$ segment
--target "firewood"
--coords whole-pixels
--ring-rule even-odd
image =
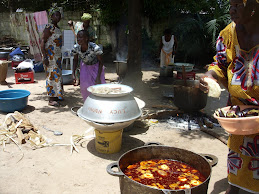
[[[23,144],[26,143],[25,138],[20,128],[17,128],[16,135],[17,133],[18,139],[19,144]]]

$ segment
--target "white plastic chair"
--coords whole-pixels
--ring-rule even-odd
[[[68,66],[70,63],[70,68],[72,71],[73,67],[73,53],[72,55],[71,51],[75,43],[75,37],[73,32],[71,31],[73,30],[64,30],[63,33],[63,43],[61,51],[62,53],[62,58],[61,63],[63,64],[64,59],[66,62],[66,68],[67,70],[69,66]]]
[[[71,49],[64,48],[63,45],[61,50],[62,54],[62,57],[61,64],[65,63],[64,62],[65,59],[66,69],[68,69],[70,63],[70,68],[72,71],[73,67],[73,56],[71,52]]]

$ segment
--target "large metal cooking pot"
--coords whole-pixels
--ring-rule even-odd
[[[114,162],[107,166],[107,172],[111,175],[119,177],[121,193],[125,193],[126,194],[130,193],[153,194],[168,193],[187,194],[206,194],[207,192],[209,182],[211,174],[211,166],[216,165],[217,161],[216,157],[208,154],[208,158],[212,159],[211,165],[203,156],[190,151],[178,148],[166,146],[158,145],[153,145],[149,146],[144,146],[133,149],[129,151],[124,154],[119,158],[118,162]],[[128,167],[128,165],[133,164],[140,161],[147,160],[151,159],[170,159],[180,161],[190,165],[194,168],[198,170],[205,176],[206,180],[201,184],[195,187],[189,189],[181,190],[175,190],[158,189],[147,186],[139,183],[129,178],[123,173],[124,169]],[[113,171],[113,168],[118,168],[118,171]]]
[[[78,116],[86,120],[95,122],[100,123],[115,123],[126,122],[132,120],[134,120],[141,116],[142,112],[139,107],[134,97],[130,94],[124,96],[118,97],[99,97],[92,94],[88,96],[88,97],[85,101],[83,107],[81,107],[78,111]]]
[[[127,70],[127,61],[117,61],[119,60],[113,62],[117,63],[116,64],[116,71],[117,75],[121,78],[124,78],[126,74]]]
[[[207,102],[207,93],[205,93],[199,89],[199,80],[186,80],[186,86],[183,80],[178,80],[174,82],[174,87],[173,85],[174,91],[174,103],[178,108],[187,112],[196,111],[203,109],[206,106]]]

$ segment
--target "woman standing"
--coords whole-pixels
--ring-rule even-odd
[[[76,39],[77,39],[77,33],[81,30],[87,30],[89,35],[89,41],[94,43],[97,38],[96,33],[93,27],[91,26],[90,25],[90,20],[92,19],[92,15],[88,13],[84,13],[81,17],[81,22],[68,21],[68,24],[71,29],[72,30],[74,34]],[[73,84],[76,86],[80,85],[80,65],[78,64],[75,75],[76,77],[76,82]]]
[[[90,24],[90,20],[92,19],[92,15],[88,13],[84,13],[81,17],[81,21],[83,22],[75,22],[70,20],[69,22],[68,20],[68,24],[71,29],[73,32],[75,36],[76,39],[77,33],[81,30],[87,30],[89,34],[89,41],[94,42],[97,38],[96,33],[94,29]]]
[[[49,15],[51,19],[51,24],[48,24],[45,28],[43,32],[43,38],[42,36],[41,46],[43,57],[43,61],[45,66],[46,74],[46,84],[47,94],[49,97],[49,103],[47,103],[51,106],[58,106],[60,105],[58,101],[63,99],[63,95],[62,74],[61,57],[62,37],[62,33],[60,29],[57,24],[61,19],[61,8],[60,8],[55,5],[49,11]]]
[[[164,34],[161,39],[159,48],[160,56],[160,67],[165,67],[169,65],[170,63],[174,63],[174,59],[175,51],[177,47],[177,42],[176,38],[172,33],[170,29],[166,29],[164,32]]]
[[[216,61],[210,65],[209,70],[205,74],[206,77],[210,77],[215,79],[222,83],[228,90],[230,95],[229,101],[229,105],[240,105],[244,104],[259,105],[259,20],[259,0],[230,0],[230,15],[233,22],[220,32],[217,42],[216,49],[217,47]],[[229,134],[228,144],[229,150],[227,163],[228,167],[228,180],[230,185],[226,193],[231,194],[237,194],[240,190],[244,190],[250,193],[259,193],[259,134],[258,134],[244,135],[246,136]],[[202,78],[200,81],[200,88],[207,93],[208,89],[207,83]]]
[[[81,60],[80,65],[80,87],[82,96],[84,100],[85,101],[87,97],[88,97],[90,93],[87,90],[88,87],[96,84],[101,84],[105,83],[104,69],[101,54],[102,56],[103,52],[101,48],[96,44],[92,42],[89,42],[89,36],[88,31],[84,30],[82,30],[78,32],[77,36],[77,40],[78,44],[71,52],[75,54],[73,63],[74,65],[73,69],[73,73],[74,83],[76,80],[75,73],[78,62],[78,60],[79,56]]]

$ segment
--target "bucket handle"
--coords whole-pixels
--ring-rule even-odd
[[[218,163],[218,159],[215,155],[209,154],[199,154],[204,157],[211,166],[212,167],[213,167]]]
[[[124,176],[124,174],[122,172],[118,171],[117,172],[113,170],[112,169],[116,167],[119,169],[118,164],[117,162],[112,162],[114,163],[109,164],[106,169],[107,173],[113,176]]]

